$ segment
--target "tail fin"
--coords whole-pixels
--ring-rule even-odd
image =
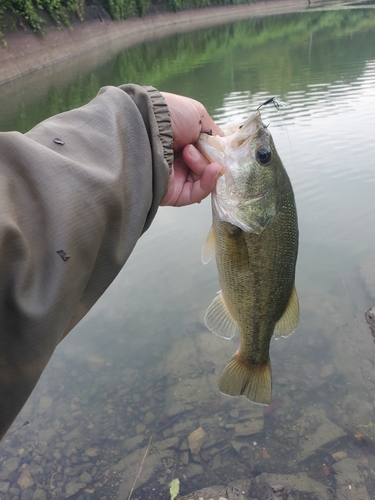
[[[233,396],[243,395],[253,402],[267,406],[270,402],[272,393],[272,381],[270,359],[264,365],[258,366],[251,366],[244,360],[237,351],[224,368],[220,376],[219,383],[219,389],[224,393]]]

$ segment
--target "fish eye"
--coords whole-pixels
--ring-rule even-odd
[[[256,153],[258,162],[262,164],[268,164],[271,158],[271,151],[268,149],[264,148],[260,148]]]

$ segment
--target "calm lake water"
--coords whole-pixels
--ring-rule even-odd
[[[199,255],[211,222],[210,200],[183,209],[161,208],[150,230],[143,236],[121,274],[83,321],[58,348],[32,396],[0,446],[0,498],[22,498],[120,499],[126,499],[147,453],[132,499],[169,498],[169,482],[179,477],[182,496],[202,487],[247,479],[257,499],[269,499],[257,490],[262,481],[285,485],[279,498],[330,499],[369,499],[375,497],[375,415],[375,346],[363,313],[375,304],[375,232],[374,228],[375,150],[375,16],[374,1],[359,6],[266,17],[176,36],[123,51],[109,61],[99,57],[95,69],[72,61],[0,88],[0,129],[25,131],[47,116],[86,103],[102,85],[134,82],[199,99],[220,124],[245,118],[262,102],[275,94],[291,105],[278,111],[269,105],[261,111],[293,183],[299,216],[300,244],[296,283],[301,307],[300,326],[292,336],[270,343],[273,374],[273,401],[266,411],[242,398],[230,398],[218,393],[218,376],[225,363],[237,348],[238,340],[226,341],[209,333],[203,325],[203,314],[219,288],[215,263],[203,267]],[[192,455],[186,437],[201,425],[208,437],[198,454]],[[16,482],[26,468],[30,482]]]

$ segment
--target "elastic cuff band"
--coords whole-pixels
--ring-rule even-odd
[[[160,140],[163,146],[164,153],[164,157],[171,171],[174,157],[173,152],[173,137],[171,120],[168,107],[162,94],[156,89],[150,86],[146,86],[144,87],[151,99],[155,117],[158,127],[160,136]]]

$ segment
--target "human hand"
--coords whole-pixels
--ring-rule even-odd
[[[160,205],[183,206],[200,202],[213,191],[221,166],[217,163],[211,163],[193,146],[202,131],[222,136],[223,132],[214,122],[203,105],[198,101],[178,95],[162,92],[170,112],[174,142],[174,159],[167,192]]]

